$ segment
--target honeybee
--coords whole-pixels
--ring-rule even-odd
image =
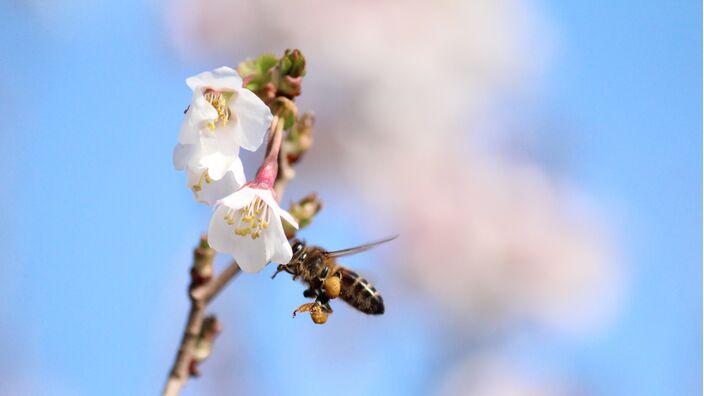
[[[315,298],[315,302],[302,305],[294,311],[293,316],[300,312],[311,312],[311,316],[314,322],[320,324],[325,323],[328,314],[333,313],[328,301],[338,297],[361,312],[373,315],[379,315],[384,313],[384,304],[383,299],[377,290],[365,279],[353,271],[338,264],[336,258],[359,253],[395,239],[395,236],[390,238],[350,248],[334,251],[327,251],[317,246],[307,246],[305,242],[294,239],[291,242],[293,256],[289,264],[279,264],[276,271],[272,276],[272,280],[279,272],[286,272],[292,275],[294,280],[298,278],[309,286],[302,294],[308,298]]]

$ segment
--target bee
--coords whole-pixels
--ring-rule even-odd
[[[279,265],[272,279],[280,272],[286,272],[292,275],[294,280],[299,279],[309,286],[302,294],[307,298],[315,298],[315,302],[301,305],[294,313],[310,311],[314,322],[320,324],[325,323],[328,314],[333,313],[328,301],[338,297],[356,309],[366,314],[377,315],[383,314],[385,309],[383,299],[380,294],[371,283],[353,271],[338,264],[337,258],[359,253],[395,239],[396,236],[355,247],[334,251],[327,251],[317,246],[307,246],[305,242],[294,239],[291,242],[293,257],[289,263]]]

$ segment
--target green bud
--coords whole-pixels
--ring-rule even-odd
[[[280,61],[281,69],[282,74],[289,76],[293,78],[305,76],[306,71],[305,67],[306,63],[303,54],[297,49],[292,49],[294,50],[287,49],[284,54]]]
[[[286,50],[284,54],[278,61],[276,65],[271,70],[271,82],[277,87],[277,96],[283,96],[292,98],[301,94],[301,86],[303,77],[306,73],[305,66],[305,59],[302,53],[298,49]]]
[[[272,77],[272,70],[280,60],[275,55],[269,54],[264,54],[255,59],[249,59],[239,64],[237,68],[237,72],[243,79],[244,87],[258,94],[262,91],[266,91]]]
[[[196,363],[200,363],[207,359],[210,354],[211,353],[214,339],[221,331],[221,325],[215,315],[209,315],[203,319],[201,330],[196,340],[196,341],[193,353],[193,358]]]

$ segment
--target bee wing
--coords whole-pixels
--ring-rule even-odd
[[[397,235],[377,241],[358,246],[340,250],[328,252],[325,253],[328,258],[334,258],[351,255],[366,251],[376,246],[396,239],[398,235]]]

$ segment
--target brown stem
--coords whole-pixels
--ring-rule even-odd
[[[170,373],[162,395],[165,396],[174,396],[178,395],[190,376],[190,366],[193,359],[193,352],[197,338],[200,333],[207,306],[205,302],[196,300],[191,297],[191,305],[187,322],[180,346],[174,363]]]
[[[192,291],[191,296],[196,299],[208,303],[219,293],[232,278],[240,272],[240,268],[234,260],[230,265],[221,272],[216,278],[204,285]]]
[[[191,367],[196,340],[200,333],[202,328],[207,306],[219,293],[230,280],[241,271],[239,267],[234,260],[218,277],[205,284],[191,290],[190,295],[191,305],[188,318],[180,346],[175,361],[171,370],[163,392],[163,396],[175,396],[179,394],[181,389],[185,384],[191,374]]]

